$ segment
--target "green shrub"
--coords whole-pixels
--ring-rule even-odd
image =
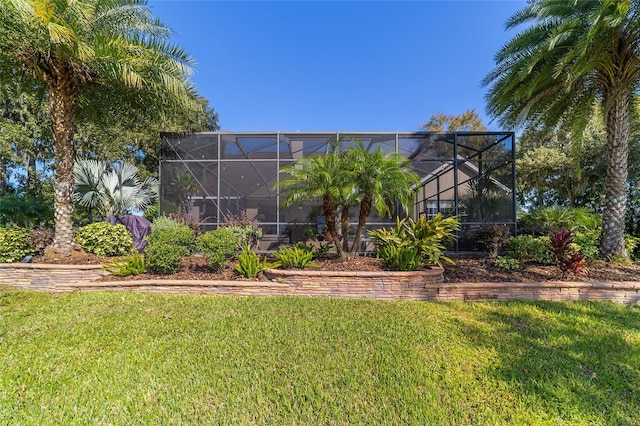
[[[152,244],[155,242],[170,243],[187,248],[190,253],[195,245],[195,236],[193,231],[190,227],[171,218],[164,216],[158,218],[151,224],[151,233],[147,238],[147,244]]]
[[[256,253],[251,250],[248,245],[245,245],[242,252],[238,256],[238,264],[236,267],[236,271],[241,275],[247,278],[254,278],[265,270],[268,266],[266,259],[266,256],[262,261]]]
[[[190,254],[188,247],[177,245],[162,241],[156,241],[145,246],[145,253],[144,257],[145,265],[148,269],[155,273],[162,274],[172,274],[178,272],[181,267],[181,262],[184,257]]]
[[[599,233],[602,222],[601,216],[596,214],[585,208],[571,208],[555,206],[537,209],[521,215],[518,219],[520,233],[536,235],[547,235],[551,232],[564,228],[573,232],[591,231],[595,230]]]
[[[76,237],[76,242],[84,248],[88,253],[92,253],[100,257],[113,256],[121,256],[130,254],[135,250],[132,236],[122,224],[115,225],[105,222],[99,222],[84,226],[78,229]]]
[[[397,256],[398,250],[389,250],[385,247],[392,247],[401,248],[400,252],[405,253],[409,252],[413,249],[417,249],[422,263],[442,266],[442,260],[453,264],[453,261],[444,255],[445,247],[444,243],[454,241],[454,232],[461,227],[456,217],[444,218],[440,212],[433,218],[428,221],[424,215],[417,222],[412,219],[398,219],[394,228],[369,231],[369,235],[376,241],[376,246],[379,257],[383,258],[391,268],[388,261],[395,262],[391,259],[385,259],[385,255]]]
[[[520,268],[520,262],[516,259],[509,257],[498,256],[495,261],[495,266],[502,269],[509,271],[516,270]]]
[[[30,244],[29,234],[27,230],[23,228],[12,226],[0,227],[0,263],[14,262],[23,258],[28,255],[34,252]]]
[[[240,246],[244,247],[245,244],[252,248],[256,247],[259,239],[261,239],[263,234],[261,228],[254,226],[248,226],[232,225],[223,227],[230,229],[237,238]]]
[[[574,249],[577,253],[585,255],[587,258],[591,259],[596,258],[599,254],[599,247],[600,231],[599,227],[594,229],[577,231],[573,233],[573,237]]]
[[[555,257],[551,251],[551,245],[548,237],[534,237],[530,235],[518,235],[520,236],[510,238],[507,246],[510,257],[518,260],[521,264],[525,262],[534,262],[547,265],[554,265],[556,261]]]
[[[316,267],[317,265],[312,262],[313,256],[313,252],[299,247],[292,247],[280,246],[277,252],[273,253],[276,260],[276,266],[285,269],[296,268],[303,269],[309,267]]]
[[[333,242],[321,243],[316,247],[312,244],[306,244],[303,242],[298,242],[295,246],[306,251],[311,252],[314,260],[320,258],[325,257],[333,246]]]
[[[192,251],[195,245],[195,237],[193,231],[189,226],[179,223],[172,219],[164,216],[156,219],[151,226],[152,232],[147,238],[147,244],[145,248],[145,254],[144,258],[146,267],[153,272],[161,274],[171,274],[180,271],[182,258],[189,255]]]
[[[422,255],[417,247],[389,245],[385,246],[379,247],[378,252],[378,256],[383,259],[390,269],[396,271],[414,271],[420,268],[422,264]]]
[[[137,275],[146,272],[146,267],[144,259],[139,253],[135,253],[133,256],[108,264],[104,265],[103,268],[108,271],[117,276],[122,276]]]
[[[197,249],[204,255],[208,257],[208,262],[210,267],[217,270],[223,269],[226,265],[228,259],[234,257],[240,248],[238,237],[230,227],[219,227],[221,228],[207,232],[197,238]]]

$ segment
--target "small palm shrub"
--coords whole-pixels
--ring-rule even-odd
[[[84,226],[78,229],[76,237],[76,242],[84,248],[88,253],[92,253],[100,257],[115,256],[121,256],[131,254],[135,249],[133,245],[133,237],[122,224],[115,225],[105,222],[99,222]]]
[[[133,256],[108,264],[106,264],[102,267],[106,270],[117,276],[122,276],[137,275],[146,272],[146,267],[144,259],[140,254],[136,252]]]
[[[309,252],[312,253],[313,259],[316,259],[326,257],[329,252],[333,246],[332,242],[323,243],[325,244],[320,243],[317,247],[312,244],[306,244],[303,242],[299,242],[294,246]]]
[[[397,219],[396,226],[390,229],[385,228],[369,231],[369,235],[376,241],[376,248],[379,257],[383,258],[389,267],[397,263],[394,257],[402,256],[406,257],[416,249],[422,264],[436,265],[441,266],[443,261],[453,264],[454,262],[444,255],[446,242],[452,242],[455,237],[454,232],[460,228],[459,221],[454,217],[445,218],[439,212],[434,218],[427,220],[424,215],[416,221],[412,219]],[[388,248],[396,246],[396,250]]]
[[[210,267],[216,270],[220,270],[225,267],[228,259],[235,257],[240,247],[238,237],[230,227],[221,227],[199,236],[197,240],[197,249],[208,258],[208,262]]]
[[[247,278],[256,278],[260,273],[264,272],[268,265],[266,257],[261,260],[260,257],[245,244],[242,251],[238,256],[238,264],[236,267],[236,271],[241,275]]]
[[[189,226],[179,223],[172,219],[167,217],[159,217],[153,223],[151,227],[151,233],[147,238],[147,244],[145,248],[145,254],[144,258],[146,267],[153,272],[161,274],[173,274],[180,270],[182,258],[186,257],[193,251],[195,244],[195,237],[193,231]]]
[[[280,246],[277,252],[273,253],[276,260],[275,266],[285,269],[289,269],[293,268],[302,269],[309,267],[316,267],[317,265],[312,262],[313,258],[313,252],[297,246],[291,247]]]
[[[520,232],[535,235],[547,235],[552,231],[557,231],[558,229],[565,228],[573,232],[597,230],[599,234],[602,222],[601,216],[583,208],[571,208],[555,206],[542,208],[521,215],[518,220]]]
[[[0,263],[13,262],[19,260],[28,255],[34,252],[30,244],[29,234],[26,229],[14,226],[9,226],[7,227],[0,227]]]

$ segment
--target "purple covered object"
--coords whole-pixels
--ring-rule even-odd
[[[146,238],[151,232],[151,222],[141,216],[131,215],[120,215],[116,216],[113,215],[105,217],[105,221],[115,225],[120,224],[124,225],[127,230],[133,235],[133,244],[139,253],[143,253],[146,245]]]

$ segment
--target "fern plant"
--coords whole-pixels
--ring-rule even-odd
[[[242,251],[238,256],[238,263],[235,269],[241,275],[247,278],[255,278],[268,267],[266,257],[261,260],[259,256],[254,251],[250,250],[249,245],[245,244]]]
[[[146,266],[143,258],[138,252],[132,256],[126,258],[119,261],[116,261],[109,264],[105,264],[102,268],[106,270],[117,276],[122,276],[137,275],[146,272]]]

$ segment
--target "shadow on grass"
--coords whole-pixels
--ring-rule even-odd
[[[494,350],[497,357],[485,374],[516,389],[532,410],[552,419],[578,423],[636,424],[640,418],[640,307],[604,303],[560,303],[548,302],[526,303],[515,302],[504,304],[482,304],[472,308],[483,313],[472,318],[458,315],[450,319],[470,343]],[[478,322],[478,318],[484,318],[484,323]]]

